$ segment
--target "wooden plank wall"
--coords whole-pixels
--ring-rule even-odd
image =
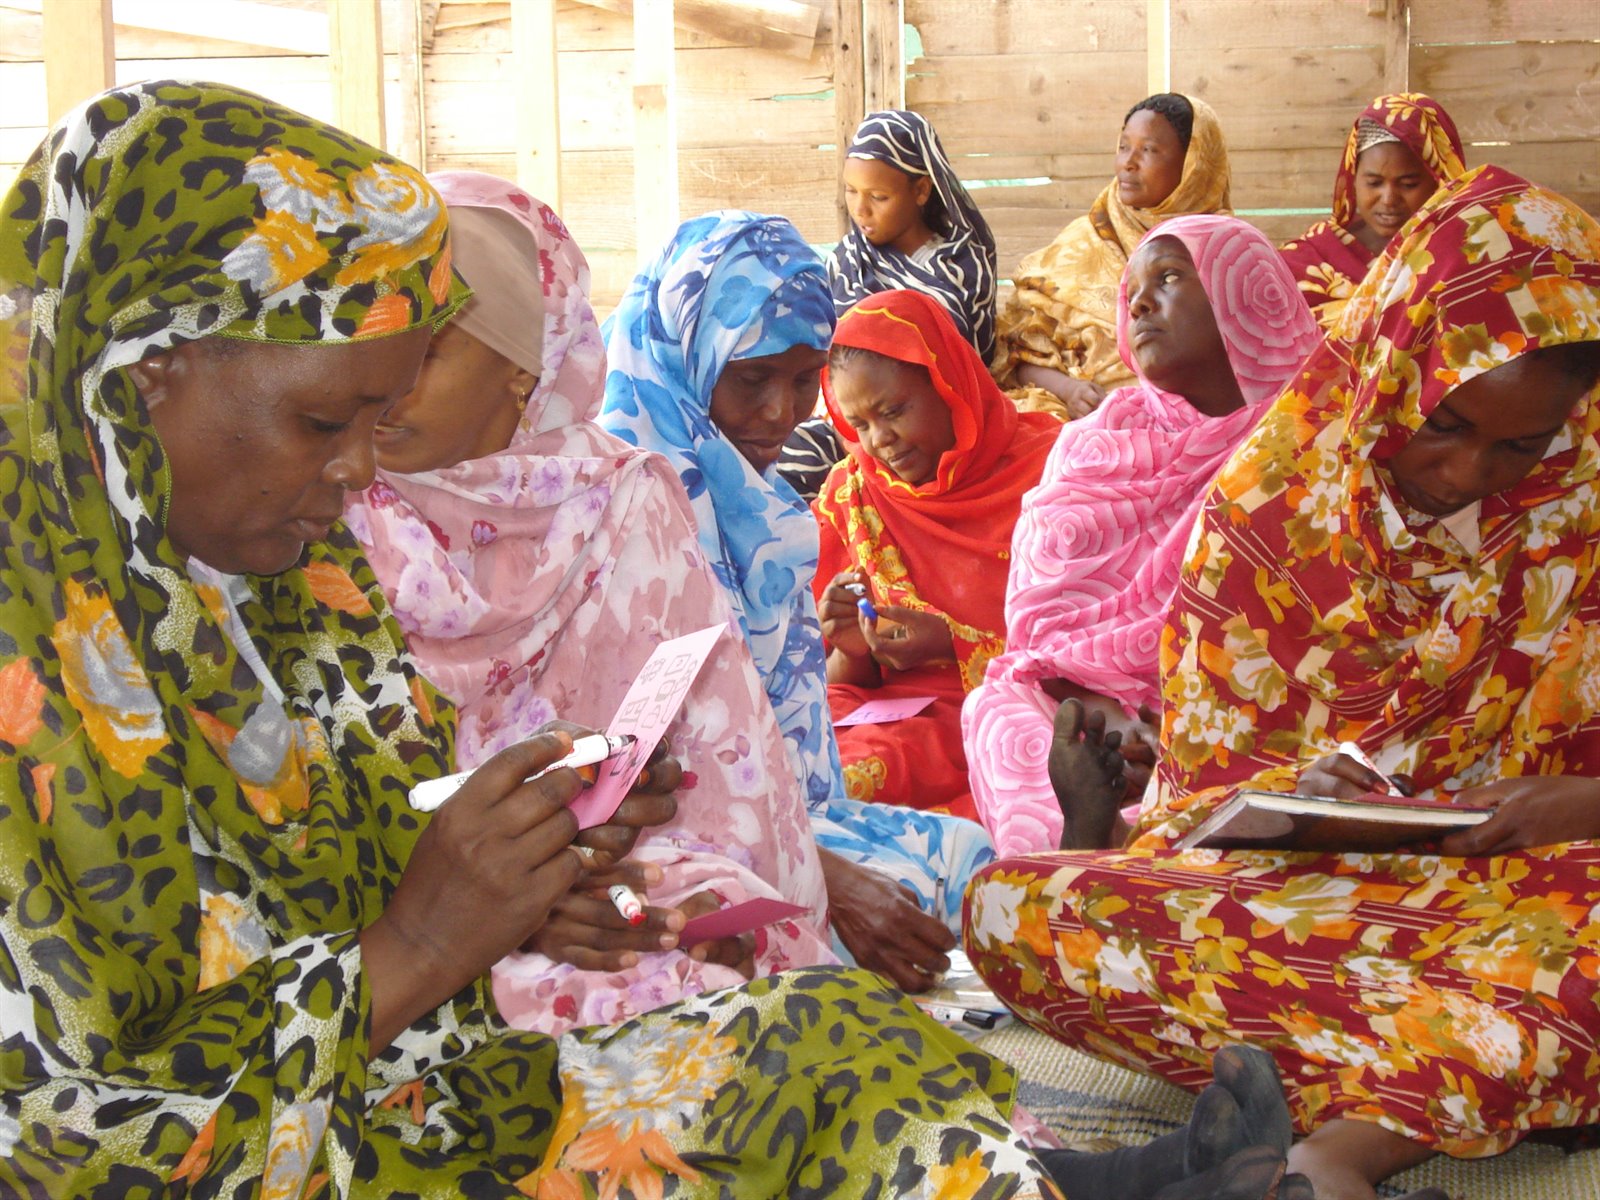
[[[1235,205],[1275,237],[1288,237],[1326,211],[1340,148],[1351,119],[1397,70],[1449,107],[1468,142],[1469,162],[1501,161],[1600,211],[1600,7],[1556,0],[1410,0],[1408,55],[1386,63],[1394,0],[1169,0],[1172,87],[1204,97],[1221,115],[1232,154]],[[998,234],[1002,273],[1082,211],[1109,179],[1122,114],[1146,92],[1148,0],[905,0],[907,104],[929,115]],[[832,3],[815,0],[825,16],[809,61],[679,29],[676,68],[681,212],[736,206],[785,213],[819,245],[836,237]],[[628,17],[562,0],[557,11],[564,215],[591,256],[599,305],[613,304],[635,268],[632,115],[632,25]],[[444,0],[429,14],[422,52],[427,167],[479,169],[514,176],[509,3]],[[330,120],[334,111],[327,57],[117,26],[118,80],[176,74],[229,80]],[[0,183],[7,179],[45,130],[38,0],[0,0]],[[407,2],[384,0],[389,145],[403,145],[399,38],[389,36]],[[286,8],[325,12],[325,0],[267,0]]]
[[[932,118],[964,179],[991,183],[973,193],[998,234],[1002,273],[1084,211],[1110,179],[1116,138],[1124,112],[1146,92],[1146,0],[906,0],[906,21],[916,29],[923,55],[907,63],[907,104]],[[1231,152],[1234,206],[1275,238],[1288,238],[1328,212],[1335,172],[1350,122],[1384,86],[1392,0],[1171,0],[1170,61],[1172,89],[1202,97],[1217,110]],[[1562,191],[1592,211],[1600,208],[1600,7],[1559,0],[1410,0],[1407,72],[1410,88],[1434,95],[1452,113],[1467,144],[1468,164],[1496,161]]]
[[[680,211],[685,217],[724,206],[784,213],[808,239],[824,244],[835,239],[831,35],[822,32],[809,61],[678,29],[676,77]],[[605,309],[613,305],[637,267],[634,229],[632,23],[628,17],[564,0],[558,10],[564,216],[590,258],[596,302]],[[500,104],[510,72],[509,26],[496,15],[506,5],[447,2],[441,8],[432,48],[424,55],[430,169],[471,168],[512,177],[510,144]]]

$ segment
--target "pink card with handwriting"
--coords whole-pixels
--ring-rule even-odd
[[[686,949],[702,942],[737,936],[807,912],[806,907],[771,898],[757,898],[722,908],[689,920],[679,935],[679,949]]]
[[[913,697],[869,700],[833,723],[838,727],[855,725],[887,723],[915,716],[933,703],[935,696]]]
[[[605,823],[613,815],[674,718],[716,641],[727,631],[724,623],[660,644],[638,674],[605,732],[613,736],[631,735],[636,739],[626,752],[604,762],[593,786],[584,790],[570,806],[582,830]]]

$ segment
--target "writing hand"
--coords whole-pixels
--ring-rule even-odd
[[[360,935],[362,961],[372,998],[370,1043],[374,1052],[384,1049],[399,1032],[479,976],[542,926],[555,902],[568,891],[581,873],[580,855],[568,852],[577,822],[567,806],[581,788],[577,773],[567,767],[532,780],[528,778],[572,750],[569,735],[558,732],[539,735],[506,749],[476,770],[422,831],[387,907]]]

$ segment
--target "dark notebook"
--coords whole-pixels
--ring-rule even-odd
[[[1222,806],[1178,843],[1180,850],[1198,847],[1225,849],[1287,849],[1317,851],[1381,852],[1401,848],[1411,843],[1432,840],[1486,821],[1495,809],[1371,793],[1348,799],[1246,790]]]

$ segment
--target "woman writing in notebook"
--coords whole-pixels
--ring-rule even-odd
[[[967,944],[980,971],[1036,1023],[1064,1039],[1184,1083],[1200,1079],[1215,1047],[1243,1040],[1266,1047],[1297,1086],[1290,1102],[1304,1139],[1290,1158],[1324,1197],[1370,1200],[1376,1182],[1437,1152],[1468,1158],[1503,1152],[1531,1132],[1586,1125],[1600,1112],[1596,981],[1600,971],[1600,585],[1600,403],[1600,225],[1566,200],[1495,167],[1467,173],[1424,207],[1352,296],[1340,330],[1316,351],[1217,480],[1203,509],[1161,642],[1163,731],[1156,789],[1127,850],[997,862],[973,887]],[[1172,850],[1172,845],[1243,788],[1357,795],[1378,783],[1375,771],[1334,750],[1352,740],[1387,774],[1408,774],[1422,796],[1497,809],[1491,819],[1426,853],[1346,854]]]

